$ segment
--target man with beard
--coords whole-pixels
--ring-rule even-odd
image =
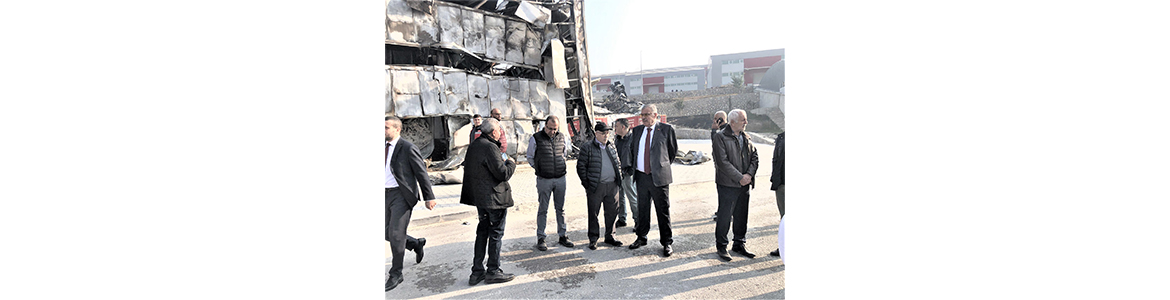
[[[385,117],[386,138],[385,177],[386,231],[385,238],[390,244],[392,253],[392,265],[385,286],[386,291],[392,290],[403,281],[402,274],[404,250],[412,250],[416,252],[416,263],[421,262],[424,253],[422,248],[426,241],[425,239],[416,239],[407,235],[406,231],[412,214],[412,210],[419,198],[420,191],[426,207],[432,211],[436,204],[429,177],[419,149],[409,141],[399,138],[402,125],[401,120],[396,117]]]

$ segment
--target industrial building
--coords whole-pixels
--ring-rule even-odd
[[[604,94],[608,92],[610,84],[615,81],[621,82],[625,86],[628,95],[632,95],[696,90],[716,87],[732,83],[732,78],[736,76],[742,76],[745,85],[759,85],[765,74],[775,63],[783,59],[784,48],[738,53],[711,55],[707,65],[702,65],[655,69],[649,69],[641,71],[595,76],[594,91]]]

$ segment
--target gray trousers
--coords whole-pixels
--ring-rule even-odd
[[[638,214],[637,197],[636,188],[633,182],[633,173],[621,179],[621,185],[618,192],[617,211],[618,212],[617,219],[624,222],[627,218],[626,209],[626,202],[628,201],[631,214],[635,217],[630,218],[636,220]]]
[[[596,241],[602,236],[599,231],[598,218],[598,214],[604,207],[604,213],[603,217],[605,230],[604,235],[606,240],[613,240],[614,224],[616,217],[616,206],[618,190],[618,186],[617,182],[609,182],[607,183],[601,183],[592,191],[587,191],[588,219],[588,236],[591,243]]]
[[[551,196],[554,203],[557,223],[557,231],[560,236],[566,236],[567,232],[567,227],[564,214],[565,193],[566,185],[566,178],[563,176],[559,178],[544,178],[537,176],[536,182],[537,186],[539,205],[537,214],[537,227],[536,232],[539,239],[546,239],[545,229],[546,225],[549,202]]]
[[[392,255],[392,266],[388,274],[392,275],[401,276],[403,267],[403,261],[407,243],[407,237],[406,232],[412,213],[412,209],[407,204],[400,192],[396,190],[386,189],[385,195],[386,219],[386,240],[390,243]]]

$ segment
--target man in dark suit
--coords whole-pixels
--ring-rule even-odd
[[[674,130],[669,124],[659,123],[657,109],[653,103],[642,106],[640,116],[642,124],[632,129],[631,142],[636,143],[630,146],[630,158],[635,167],[634,179],[638,189],[638,213],[635,230],[638,237],[628,248],[636,249],[647,244],[650,216],[650,207],[652,202],[657,216],[660,235],[660,242],[663,246],[663,256],[668,257],[673,253],[671,246],[673,241],[669,213],[669,185],[672,181],[671,164],[676,157],[677,143]]]
[[[469,279],[469,285],[475,285],[482,281],[489,283],[500,283],[510,281],[515,277],[511,274],[505,273],[499,268],[500,264],[499,259],[507,212],[507,208],[514,205],[508,181],[514,173],[516,166],[513,160],[500,152],[500,143],[497,139],[503,134],[503,129],[497,119],[486,119],[481,126],[484,133],[469,146],[464,164],[465,170],[460,203],[477,206],[478,220],[472,265],[472,273]],[[485,269],[484,262],[485,253],[488,257]]]
[[[748,122],[746,112],[741,109],[735,109],[728,114],[729,124],[712,136],[712,154],[714,163],[718,197],[717,224],[715,228],[715,236],[717,253],[720,258],[726,261],[733,260],[727,251],[727,233],[730,227],[734,233],[732,251],[749,258],[754,258],[755,254],[748,251],[745,247],[750,193],[750,189],[754,187],[756,171],[758,170],[758,154],[749,137],[743,132]]]
[[[784,160],[784,132],[781,132],[777,137],[772,161],[773,169],[771,179],[772,184],[771,189],[775,191],[776,195],[776,200],[781,219],[784,217],[785,185]],[[775,256],[780,256],[780,249],[777,249],[770,253],[770,255]]]
[[[406,235],[413,208],[419,199],[420,191],[428,209],[433,209],[436,204],[429,177],[419,149],[407,140],[400,138],[402,123],[397,117],[390,116],[385,118],[386,141],[385,172],[386,239],[390,244],[392,252],[392,265],[385,286],[387,292],[403,281],[402,274],[403,256],[407,247],[416,251],[416,262],[421,262],[423,253],[422,249],[425,239],[415,239]]]

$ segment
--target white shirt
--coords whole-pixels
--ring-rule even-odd
[[[385,184],[385,188],[397,188],[399,185],[392,171],[391,165],[392,161],[390,160],[395,150],[395,147],[401,137],[398,137],[388,143],[389,148],[386,154],[385,175],[386,179]]]
[[[636,169],[645,173],[649,173],[651,170],[644,170],[646,155],[648,150],[646,147],[646,139],[652,139],[651,130],[654,130],[657,124],[657,122],[652,126],[644,128],[641,139],[638,141],[638,145],[639,149]]]

